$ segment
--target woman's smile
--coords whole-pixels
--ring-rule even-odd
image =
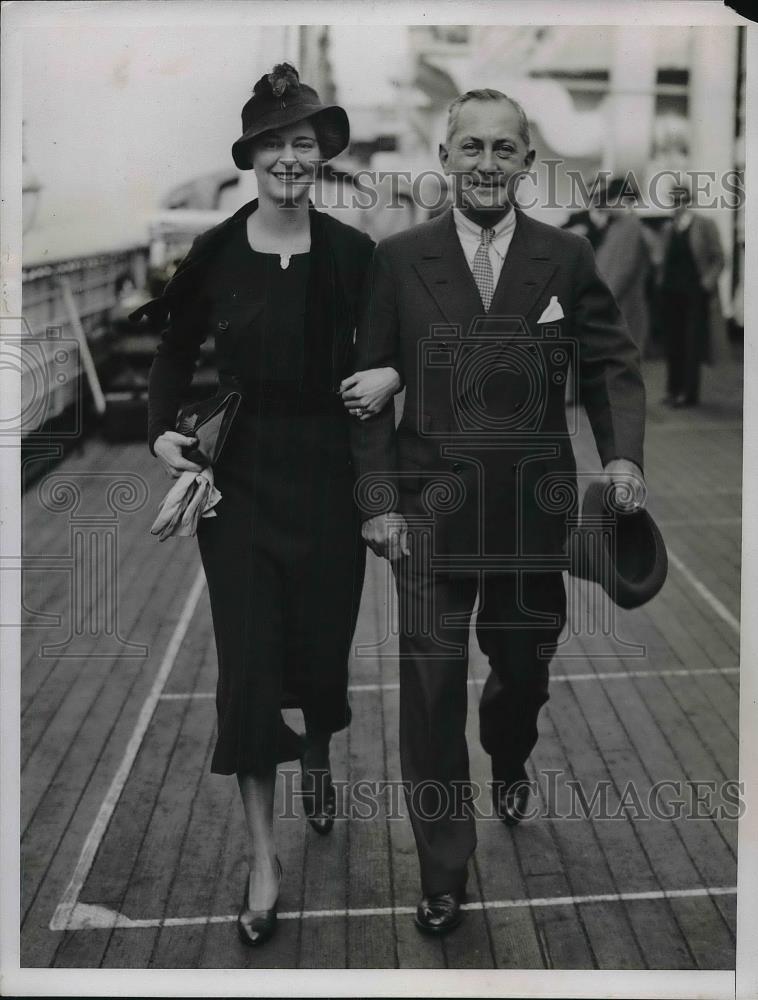
[[[284,183],[295,183],[304,181],[310,183],[313,175],[302,172],[295,173],[291,171],[283,170],[273,170],[269,172],[279,180]]]

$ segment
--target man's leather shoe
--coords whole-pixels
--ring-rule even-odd
[[[493,780],[493,803],[496,815],[508,826],[516,826],[526,817],[530,791],[528,779],[524,777],[509,782]]]
[[[424,896],[418,905],[415,918],[416,925],[422,932],[432,935],[444,935],[459,925],[463,916],[461,905],[465,896],[465,890],[445,892]]]

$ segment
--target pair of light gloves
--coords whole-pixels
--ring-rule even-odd
[[[158,515],[151,528],[151,534],[159,536],[159,540],[163,541],[170,537],[195,536],[199,518],[217,516],[213,508],[221,498],[221,494],[215,487],[212,467],[208,466],[199,472],[187,471],[180,475],[161,503]]]

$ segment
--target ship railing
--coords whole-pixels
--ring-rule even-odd
[[[25,439],[49,425],[68,409],[81,403],[84,352],[89,349],[96,370],[107,360],[110,348],[109,328],[112,312],[119,302],[122,290],[130,284],[139,289],[146,287],[149,248],[146,244],[47,262],[30,264],[22,268],[22,321],[17,327],[17,337],[3,338],[3,350],[14,354],[13,364],[21,373],[21,436]]]

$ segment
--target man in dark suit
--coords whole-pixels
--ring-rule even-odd
[[[564,402],[567,371],[576,371],[605,472],[619,486],[632,482],[641,491],[644,394],[636,350],[609,290],[598,276],[588,240],[530,219],[513,204],[518,179],[534,162],[524,110],[499,91],[485,90],[464,93],[451,105],[446,142],[439,147],[442,167],[455,186],[455,209],[382,242],[375,252],[365,314],[356,338],[356,367],[398,366],[407,385],[403,417],[396,431],[393,406],[351,428],[364,538],[374,551],[392,561],[398,587],[400,627],[400,752],[409,812],[419,854],[422,895],[415,922],[426,932],[443,934],[459,923],[469,860],[476,843],[465,734],[468,628],[477,597],[477,638],[492,667],[479,707],[481,742],[492,758],[493,800],[498,815],[509,825],[523,817],[527,800],[525,763],[537,739],[537,714],[548,697],[548,665],[565,620],[564,549],[568,521],[576,506],[575,466]]]
[[[663,402],[674,407],[691,407],[699,404],[701,363],[711,361],[714,340],[720,339],[723,323],[718,288],[718,278],[724,266],[724,255],[717,227],[713,220],[701,214],[692,212],[690,191],[686,186],[676,185],[670,190],[674,208],[672,221],[664,231],[662,261],[659,278],[661,321],[666,343],[667,371],[667,392]]]

